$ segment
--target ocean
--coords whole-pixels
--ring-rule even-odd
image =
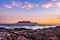
[[[41,29],[48,28],[52,27],[53,28],[59,25],[55,25],[47,26],[6,26],[0,25],[0,28],[12,29],[18,28],[22,28],[31,29],[35,30],[36,29]]]

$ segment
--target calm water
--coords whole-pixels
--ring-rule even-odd
[[[40,29],[52,27],[56,27],[56,25],[52,26],[54,25],[50,26],[4,26],[0,25],[0,28],[12,29],[17,28],[24,28],[36,30],[34,29]]]

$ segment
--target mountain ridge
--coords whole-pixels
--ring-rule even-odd
[[[7,25],[10,26],[8,25],[15,26],[46,26],[48,24],[40,24],[35,22],[27,21],[18,21],[17,23],[11,24],[0,24],[1,25]]]

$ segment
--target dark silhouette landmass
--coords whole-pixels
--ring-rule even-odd
[[[28,21],[19,21],[15,24],[17,25],[24,26],[36,26],[40,24]]]
[[[51,25],[49,24],[41,24],[29,21],[18,21],[17,23],[11,24],[0,24],[0,25],[9,26],[42,26]]]

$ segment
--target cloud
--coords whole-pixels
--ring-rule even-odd
[[[12,8],[12,6],[10,5],[4,5],[5,8]]]
[[[39,7],[37,6],[39,5],[31,3],[27,2],[26,2],[23,4],[22,2],[18,2],[12,1],[12,6],[19,7],[20,8],[31,9],[35,7]]]
[[[12,5],[11,3],[12,6],[21,7],[23,4],[24,3],[12,1]]]
[[[53,5],[50,3],[46,3],[48,4],[43,4],[42,7],[45,8],[49,8]]]
[[[23,8],[30,9],[35,8],[39,6],[38,4],[33,4],[28,2],[24,2],[26,3],[23,5]]]
[[[11,4],[9,5],[5,4],[4,6],[3,4],[3,7],[8,8],[19,7],[21,7],[21,3],[19,2],[11,1]]]
[[[56,2],[56,6],[59,7],[60,7],[60,2]]]
[[[0,10],[3,10],[3,8],[0,8]]]
[[[27,1],[23,2],[12,0],[11,0],[11,4],[10,5],[8,4],[9,5],[5,4],[4,7],[7,8],[11,8],[15,7],[25,9],[31,9],[35,8],[40,7],[40,4],[31,3]],[[60,1],[56,0],[52,0],[51,2],[45,4],[41,4],[42,7],[45,8],[58,7],[60,7]]]
[[[42,7],[45,8],[57,7],[60,7],[60,2],[49,2],[51,3],[42,4]]]
[[[16,7],[26,9],[30,9],[35,8],[39,6],[38,4],[28,3],[30,2],[24,2],[24,5],[22,2],[16,1],[11,1],[12,4],[10,5],[4,5],[5,8],[11,8]]]
[[[57,0],[51,0],[54,1],[59,1]]]

